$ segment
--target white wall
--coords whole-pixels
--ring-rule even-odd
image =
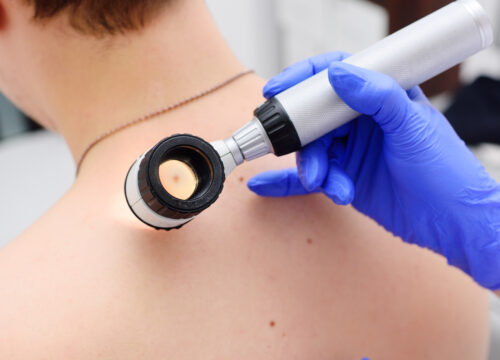
[[[49,132],[37,132],[19,136],[0,143],[0,163],[2,167],[0,179],[0,247],[19,235],[31,224],[35,221],[57,201],[73,183],[75,171],[72,157],[64,141],[61,137]]]
[[[208,0],[206,2],[224,36],[233,50],[245,66],[255,69],[258,74],[266,78],[271,77],[289,64],[312,55],[334,50],[357,51],[381,38],[386,34],[387,24],[387,16],[385,11],[372,3],[361,0]]]
[[[207,0],[206,2],[214,17],[221,31],[233,50],[244,65],[249,68],[256,70],[257,74],[266,78],[271,76],[280,70],[280,41],[278,29],[275,19],[275,2],[272,0]]]
[[[283,34],[282,54],[283,66],[319,53],[339,50],[350,52],[356,52],[384,37],[387,32],[387,15],[384,9],[372,3],[361,0],[276,0],[277,6],[277,20]]]

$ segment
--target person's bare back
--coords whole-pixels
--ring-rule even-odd
[[[163,137],[178,133],[191,133],[209,140],[222,139],[248,120],[260,97],[263,81],[253,77],[247,77],[213,95],[155,120],[128,129],[104,141],[90,153],[74,186],[59,203],[18,239],[0,251],[0,359],[235,359],[360,359],[366,356],[377,359],[485,359],[488,342],[487,295],[461,273],[446,266],[444,260],[428,251],[406,245],[351,208],[336,207],[320,195],[287,199],[260,199],[247,190],[246,181],[253,175],[264,170],[290,166],[294,158],[280,159],[269,157],[246,164],[228,178],[222,195],[215,205],[181,230],[168,232],[149,229],[132,215],[124,199],[123,184],[127,170],[138,155]],[[199,15],[168,20],[175,25],[189,27],[190,20],[203,30],[191,35],[189,51],[211,54],[214,58],[208,65],[185,54],[188,71],[184,83],[169,94],[175,99],[194,92],[193,83],[198,90],[241,70],[240,66],[229,57],[218,39],[203,48],[215,31],[201,7],[203,2],[194,1],[183,10]],[[110,105],[109,122],[74,122],[61,125],[74,154],[79,154],[93,134],[117,124],[126,117]],[[132,114],[128,101],[122,101],[123,112]],[[93,109],[108,109],[104,104],[93,103]],[[159,57],[157,65],[172,59]],[[174,70],[166,73],[176,79]]]
[[[293,161],[269,158],[245,165],[228,179],[221,199],[210,209],[180,231],[158,232],[145,228],[129,211],[120,186],[126,169],[104,168],[95,174],[96,181],[77,183],[64,199],[23,236],[0,253],[0,318],[4,319],[0,329],[0,358],[19,359],[90,359],[200,359],[204,358],[279,359],[359,359],[363,356],[385,359],[479,359],[485,357],[488,339],[486,295],[463,275],[447,267],[444,261],[427,251],[405,245],[351,208],[336,207],[320,196],[270,200],[257,198],[246,189],[246,179],[260,171],[286,165]],[[186,129],[213,140],[245,121],[258,99],[259,81],[247,79],[208,100],[183,111],[177,128],[165,129],[164,136],[181,131],[183,116],[215,125],[217,118],[224,125]],[[234,107],[204,115],[205,110],[228,99]]]

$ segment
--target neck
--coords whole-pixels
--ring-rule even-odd
[[[127,35],[110,43],[90,38],[82,47],[81,37],[73,40],[79,44],[73,47],[69,39],[67,56],[64,60],[64,71],[59,71],[51,74],[50,82],[54,87],[50,93],[55,96],[47,99],[51,109],[50,114],[58,131],[65,137],[76,162],[80,159],[87,146],[103,134],[127,122],[139,118],[208,89],[243,70],[242,66],[235,58],[219,33],[203,2],[189,0],[168,8],[155,22],[139,33]]]

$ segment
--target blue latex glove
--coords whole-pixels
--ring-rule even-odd
[[[351,108],[364,115],[307,146],[297,156],[298,168],[261,174],[249,181],[249,188],[261,196],[289,196],[321,191],[338,204],[352,204],[356,209],[365,214],[405,241],[425,247],[445,256],[449,263],[460,268],[486,288],[500,289],[500,188],[456,134],[444,116],[432,107],[420,89],[416,88],[406,92],[391,77],[338,62],[348,55],[341,53],[329,53],[298,63],[272,79],[264,88],[264,95],[268,98],[328,67],[330,82],[337,93]]]

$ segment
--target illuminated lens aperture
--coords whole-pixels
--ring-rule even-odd
[[[190,165],[178,160],[169,160],[160,165],[159,170],[159,176],[161,184],[170,195],[181,200],[188,200],[195,192],[198,186],[198,178],[195,172]]]

